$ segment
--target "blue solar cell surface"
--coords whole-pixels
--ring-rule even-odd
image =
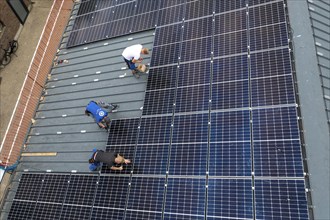
[[[150,69],[148,78],[147,87],[146,91],[153,90],[157,90],[169,88],[174,88],[176,87],[177,69],[178,69],[177,65],[171,65],[173,66],[168,66]]]
[[[176,115],[174,118],[174,122],[172,139],[172,143],[181,143],[198,142],[196,143],[203,142],[207,142],[208,140],[208,114],[192,114],[190,115]]]
[[[68,43],[68,47],[154,28],[155,38],[142,116],[139,118],[112,120],[106,150],[113,150],[132,160],[132,164],[124,165],[124,171],[110,171],[105,165],[99,175],[63,175],[24,174],[16,194],[9,219],[20,219],[17,210],[22,210],[22,215],[42,219],[52,218],[55,212],[60,212],[63,219],[146,219],[254,219],[300,219],[308,219],[308,209],[304,181],[304,171],[294,84],[288,40],[288,32],[284,0],[178,0],[164,1],[122,0],[110,1],[100,0],[96,1],[82,1]],[[32,191],[26,192],[23,187],[29,187]],[[36,201],[43,203],[35,208]]]
[[[207,18],[203,18],[195,20],[188,21],[184,23],[183,30],[183,40],[186,40],[198,38],[210,36],[212,35],[212,27],[213,21],[212,23],[213,18],[211,17],[205,17]]]
[[[251,147],[250,142],[238,142],[232,141],[234,142],[220,143],[211,143],[210,146],[209,171],[209,176],[231,176],[235,177],[242,176],[251,177]]]
[[[239,108],[248,107],[249,105],[249,84],[248,80],[244,80],[240,81],[237,81],[218,83],[212,85],[212,110],[221,109],[228,109]]]
[[[189,215],[190,219],[194,219],[194,216],[203,216],[205,207],[205,190],[206,192],[205,183],[205,179],[178,178],[177,178],[169,178],[167,183],[166,200],[164,213],[168,214],[172,213],[177,214],[184,214]]]
[[[302,159],[301,144],[299,140],[279,140],[275,141],[262,141],[254,143],[254,165],[255,175],[258,176],[285,177],[303,177],[303,166]]]
[[[280,108],[260,109],[252,110],[253,118],[253,140],[283,140],[285,139],[290,140],[294,139],[299,141],[299,131],[297,123],[297,116],[296,107],[284,107]]]
[[[152,115],[161,114],[172,113],[173,109],[173,105],[175,96],[175,89],[167,89],[165,90],[147,91],[145,95],[145,97],[143,109],[143,115]]]
[[[166,174],[168,155],[168,148],[169,148],[168,144],[154,145],[146,145],[140,144],[142,145],[137,145],[136,150],[136,152],[134,158],[132,158],[134,162],[134,173],[137,174],[164,175]]]
[[[209,95],[210,86],[208,85],[199,85],[201,86],[182,87],[177,89],[176,104],[175,111],[176,113],[181,112],[188,112],[203,111],[208,110]]]
[[[140,120],[138,119],[140,118],[132,118],[130,119],[112,120],[110,126],[109,136],[107,145],[134,145],[136,142],[137,133]]]
[[[245,55],[233,56],[227,57],[213,60],[213,78],[212,82],[214,83],[219,82],[223,82],[248,79],[249,75],[248,68],[248,59],[247,54],[243,54]]]
[[[253,219],[253,207],[252,194],[253,196],[251,180],[249,179],[209,179],[208,184],[208,196],[207,205],[208,203],[207,212],[207,219],[218,218],[224,219],[229,218],[240,219]]]
[[[180,65],[178,77],[178,87],[183,87],[187,86],[196,85],[208,84],[210,83],[211,71],[211,63],[209,59],[205,61],[188,63]]]
[[[259,219],[309,219],[307,211],[307,204],[305,191],[304,180],[255,180],[255,188],[256,218]]]
[[[165,116],[163,117],[156,117],[142,118],[140,128],[138,139],[138,144],[168,144],[170,140],[171,124],[172,117],[170,116]]]
[[[222,112],[212,113],[211,116],[210,141],[212,142],[216,142],[239,141],[250,141],[250,112],[247,110],[243,111],[234,111]]]
[[[169,175],[187,176],[185,175],[192,176],[202,176],[206,174],[207,168],[207,161],[206,159],[208,155],[208,148],[207,143],[184,143],[180,144],[172,144],[171,148],[171,152],[169,164]]]

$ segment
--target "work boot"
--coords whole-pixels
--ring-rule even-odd
[[[134,75],[136,79],[137,77],[137,79],[141,77],[140,76],[137,72],[136,70],[132,70],[133,77]],[[133,71],[134,71],[134,72],[133,73]]]
[[[111,111],[117,110],[116,109],[120,106],[115,104],[110,104],[112,108]]]

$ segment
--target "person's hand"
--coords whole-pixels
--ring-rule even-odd
[[[131,163],[132,162],[128,159],[125,159],[125,164]]]
[[[122,171],[123,170],[123,166],[120,166],[119,168],[118,166],[118,170]]]

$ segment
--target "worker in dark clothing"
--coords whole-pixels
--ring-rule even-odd
[[[114,151],[105,152],[102,150],[93,149],[93,154],[91,158],[89,160],[90,165],[89,169],[93,171],[98,169],[102,164],[103,163],[107,164],[110,168],[112,170],[123,170],[123,164],[129,164],[131,161],[128,159],[126,159],[122,156]]]
[[[92,115],[92,116],[99,127],[108,130],[110,125],[111,120],[110,119],[108,116],[108,111],[107,111],[103,108],[110,109],[110,112],[112,112],[119,107],[117,105],[109,103],[101,102],[90,101],[86,108],[85,113],[85,114],[89,116]]]

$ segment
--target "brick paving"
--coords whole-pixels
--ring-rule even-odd
[[[46,79],[50,71],[53,61],[55,55],[64,31],[70,17],[73,4],[73,0],[54,0],[54,4],[47,23],[45,25],[45,30],[39,45],[36,50],[36,55],[28,72],[28,76],[25,81],[22,91],[19,97],[19,101],[9,128],[7,133],[3,138],[0,160],[7,163],[10,165],[16,162],[19,157],[31,124],[31,120],[34,116]]]

